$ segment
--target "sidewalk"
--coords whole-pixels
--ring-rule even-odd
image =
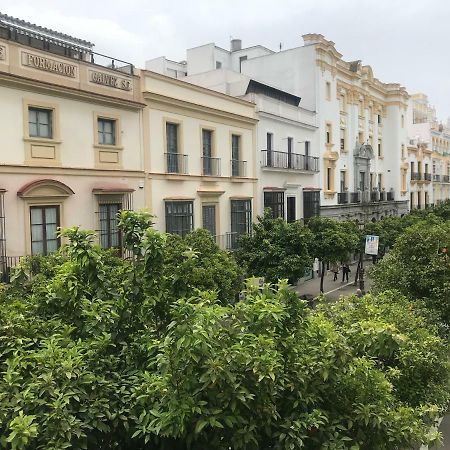
[[[324,294],[328,300],[337,300],[342,295],[350,295],[356,293],[358,286],[354,286],[354,282],[357,268],[357,261],[350,266],[351,271],[349,275],[349,282],[342,282],[342,272],[338,274],[338,280],[333,281],[334,273],[327,271],[324,278]],[[294,288],[299,295],[311,295],[315,297],[320,294],[320,277],[316,277],[316,278],[300,283]],[[373,264],[369,261],[364,261],[364,268],[366,269],[364,278],[365,284],[365,291],[367,292],[370,288],[370,281],[367,276],[367,268]]]

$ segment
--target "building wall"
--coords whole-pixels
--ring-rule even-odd
[[[203,227],[202,205],[212,204],[216,205],[216,235],[224,235],[231,232],[231,199],[250,199],[252,203],[252,213],[258,210],[258,200],[255,194],[256,186],[256,116],[254,104],[199,87],[192,84],[178,81],[150,72],[145,72],[143,83],[145,100],[147,104],[144,127],[148,127],[149,133],[145,148],[146,156],[147,188],[148,197],[147,205],[156,217],[155,227],[162,231],[166,230],[165,204],[170,201],[193,201],[194,228]],[[178,152],[187,156],[187,173],[168,173],[165,153],[167,153],[166,122],[178,124]],[[208,176],[202,174],[202,129],[213,130],[213,158],[220,158],[220,173]],[[246,162],[246,174],[241,177],[232,176],[231,165],[231,141],[233,133],[240,136],[241,159]]]
[[[55,55],[9,41],[0,40],[6,56],[0,63],[0,120],[2,124],[2,144],[0,148],[0,190],[4,188],[6,256],[20,256],[31,253],[30,220],[30,208],[34,206],[59,206],[59,226],[66,227],[77,225],[87,229],[99,230],[99,203],[117,201],[128,207],[140,208],[144,206],[143,140],[142,131],[142,107],[138,77],[76,60]],[[51,138],[34,137],[29,134],[29,107],[42,108],[51,111],[53,133]],[[101,145],[98,140],[98,117],[115,121],[115,145]]]

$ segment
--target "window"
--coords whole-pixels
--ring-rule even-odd
[[[109,204],[99,204],[100,242],[102,248],[121,248],[121,235],[118,226],[118,213],[122,208],[122,204],[118,203],[113,203]]]
[[[39,254],[44,255],[54,252],[60,247],[60,240],[57,235],[57,230],[60,225],[59,218],[59,206],[32,206],[30,210],[31,240],[31,250],[33,255]]]
[[[345,129],[341,129],[340,132],[340,149],[341,151],[345,151]]]
[[[380,139],[378,139],[377,154],[379,158],[383,157],[382,148],[382,140]]]
[[[232,138],[232,176],[242,176],[241,172],[240,157],[241,159],[240,150],[240,136],[238,135],[234,135],[233,133]]]
[[[292,196],[288,196],[287,199],[287,222],[290,223],[295,221],[296,219],[296,197]]]
[[[412,175],[414,172],[414,161],[411,161],[410,166],[411,174],[411,178],[412,176]]]
[[[203,228],[209,231],[211,235],[212,236],[216,236],[216,206],[214,205],[202,205],[202,216]]]
[[[424,169],[424,173],[427,174],[429,173],[429,164],[427,163],[425,163]]]
[[[365,191],[366,181],[366,173],[364,171],[360,171],[359,176],[360,183],[359,186],[359,190],[364,191]]]
[[[383,187],[383,176],[382,174],[378,174],[378,190],[381,191]]]
[[[378,114],[377,117],[377,122],[380,126],[382,123],[382,118],[381,114]]]
[[[203,171],[203,175],[213,175],[212,158],[212,144],[213,132],[212,130],[202,129],[202,139]]]
[[[179,124],[166,122],[166,141],[167,151],[166,155],[167,159],[167,172],[172,173],[180,173],[180,161],[178,153],[178,136]]]
[[[166,232],[179,235],[184,236],[193,230],[193,201],[166,201],[165,204],[166,226]]]
[[[231,247],[236,248],[237,241],[238,237],[251,231],[252,216],[251,201],[250,199],[248,200],[231,200],[231,231],[235,237],[233,240],[234,245]]]
[[[292,163],[293,143],[293,139],[292,137],[288,137],[287,140],[288,166],[288,168],[292,168]]]
[[[346,191],[346,171],[340,171],[340,192],[343,193]]]
[[[332,140],[332,125],[330,124],[326,124],[326,142],[327,144],[331,144]]]
[[[332,169],[331,167],[327,167],[327,178],[326,182],[327,190],[330,191],[332,190],[332,180],[331,182],[332,174]]]
[[[279,217],[284,218],[284,192],[264,192],[264,208],[270,208],[272,213],[273,218],[277,218]]]
[[[305,170],[309,170],[310,166],[310,141],[305,141]]]
[[[247,56],[242,56],[240,57],[239,58],[239,72],[243,71],[242,70],[242,65],[243,61],[247,60]]]
[[[98,118],[98,143],[101,145],[116,145],[116,121],[114,120],[102,118]]]
[[[414,203],[414,194],[412,191],[410,194],[410,209],[413,209]]]
[[[308,220],[311,217],[320,215],[320,191],[303,191],[303,197],[304,209],[303,214],[304,220]]]
[[[220,61],[216,61],[216,69],[218,69],[222,68],[222,63]]]
[[[35,137],[46,138],[50,139],[53,137],[52,122],[52,115],[53,111],[48,109],[44,109],[32,107],[29,107],[28,111],[29,113],[29,137]]]
[[[272,165],[272,160],[273,140],[273,133],[267,133],[266,135],[266,139],[267,157],[267,166],[271,167]]]
[[[330,101],[331,99],[331,84],[330,82],[326,82],[326,100]]]

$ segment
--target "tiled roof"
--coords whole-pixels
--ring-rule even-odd
[[[0,22],[7,26],[11,26],[15,28],[31,31],[37,34],[45,35],[45,37],[53,38],[57,40],[61,40],[65,41],[70,44],[79,45],[91,48],[95,45],[94,44],[86,40],[81,39],[56,31],[47,28],[7,15],[0,12]]]

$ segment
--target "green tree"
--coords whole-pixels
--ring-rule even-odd
[[[323,292],[323,282],[327,263],[336,263],[342,261],[348,260],[351,254],[356,252],[360,244],[360,235],[357,226],[351,222],[340,222],[333,219],[318,216],[311,218],[308,223],[308,226],[312,232],[313,236],[310,253],[321,261],[321,269],[320,292]]]
[[[291,283],[304,276],[306,270],[312,266],[312,260],[308,250],[311,244],[312,237],[310,231],[299,222],[286,223],[282,218],[273,219],[270,209],[266,209],[263,216],[258,217],[258,221],[253,224],[252,233],[240,238],[240,247],[236,254],[237,261],[244,266],[250,276],[264,277],[267,281],[275,283],[281,279],[288,279]]]
[[[448,252],[450,248],[450,222],[436,222],[435,218],[431,222],[427,220],[421,221],[407,229],[397,240],[393,248],[380,263],[372,268],[373,287],[378,293],[388,289],[395,289],[409,298],[420,299],[428,306],[439,312],[443,320],[448,324],[450,323],[450,260]]]

